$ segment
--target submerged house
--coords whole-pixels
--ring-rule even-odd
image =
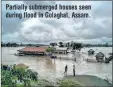
[[[46,51],[47,47],[25,47],[25,48],[18,50],[17,50],[19,55],[45,55],[46,53]]]
[[[62,54],[66,54],[67,52],[67,47],[55,47],[55,53]]]
[[[97,56],[95,56],[97,61],[100,62],[104,61],[104,57],[105,55],[101,52],[100,52],[95,55]]]
[[[92,49],[91,49],[88,51],[88,55],[93,55],[95,51]]]

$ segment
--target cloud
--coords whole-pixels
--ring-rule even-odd
[[[64,18],[59,19],[47,18],[32,18],[20,20],[13,19],[11,20],[4,17],[3,17],[2,21],[3,27],[3,36],[2,34],[3,39],[1,40],[6,41],[7,38],[9,42],[10,41],[14,41],[16,42],[17,40],[21,42],[21,41],[25,42],[40,43],[45,43],[63,41],[75,41],[87,43],[104,43],[108,42],[111,43],[112,41],[112,3],[109,1],[103,2],[105,1],[75,1],[71,2],[65,1],[61,2],[63,1],[32,1],[34,2],[29,1],[25,1],[20,3],[24,3],[28,5],[35,4],[37,4],[42,5],[40,4],[46,5],[46,4],[50,5],[54,4],[71,5],[77,5],[81,4],[82,5],[86,5],[88,4],[92,6],[92,10],[91,11],[87,11],[91,16],[91,18],[85,19],[79,18],[71,19],[73,18],[67,19],[62,19]],[[3,7],[2,11],[3,10],[2,14],[6,14],[4,13],[6,12]],[[9,2],[15,4],[17,2]],[[2,2],[5,4],[8,2]],[[42,10],[38,12],[44,12]],[[61,12],[66,12],[66,10],[65,10]],[[70,13],[73,11],[67,11]],[[53,11],[56,12],[60,12],[58,11]],[[76,11],[74,12],[78,12],[80,11]],[[12,37],[15,36],[15,38]]]
[[[17,31],[19,31],[20,26],[22,21],[24,21],[24,19],[20,20],[17,18],[8,18],[10,19],[6,18],[6,13],[9,12],[13,13],[16,12],[20,13],[23,11],[13,10],[15,11],[11,10],[6,10],[6,4],[10,4],[13,5],[19,3],[17,4],[22,4],[25,2],[21,1],[3,1],[2,4],[2,35],[9,33],[13,33]]]

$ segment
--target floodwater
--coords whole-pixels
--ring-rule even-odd
[[[48,57],[32,56],[15,56],[14,53],[17,53],[17,50],[23,48],[21,47],[2,47],[2,63],[5,64],[10,64],[8,65],[12,64],[23,63],[29,66],[29,68],[30,68],[38,72],[39,76],[39,78],[43,78],[45,79],[52,80],[52,81],[58,78],[62,78],[64,75],[64,68],[67,63],[68,67],[68,75],[72,75],[73,73],[73,64],[75,64],[76,68],[76,74],[82,75],[80,74],[88,75],[92,75],[97,76],[101,78],[109,80],[111,83],[112,81],[112,60],[109,64],[101,63],[91,63],[87,62],[84,60],[82,59],[87,58],[91,58],[95,59],[95,57],[93,56],[88,56],[87,51],[92,48],[83,48],[80,53],[70,53],[66,55],[57,55],[60,56],[64,56],[70,58],[76,57],[76,62],[75,62],[71,60],[65,60],[55,59],[55,60]],[[112,48],[110,47],[93,47],[92,50],[93,48],[96,52],[102,52],[106,55],[104,56],[108,56],[109,55],[107,54],[112,52]]]

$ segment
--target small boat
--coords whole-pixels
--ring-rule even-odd
[[[26,54],[19,53],[15,53],[15,56],[24,56]]]
[[[52,60],[53,59],[57,58],[57,56],[51,56]]]

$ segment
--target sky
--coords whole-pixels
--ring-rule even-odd
[[[58,42],[63,41],[65,42],[72,41],[84,43],[91,43],[95,44],[106,43],[112,43],[112,2],[110,1],[2,1],[2,42],[7,42],[26,43],[41,43],[48,44],[51,42]],[[40,18],[32,18],[26,19],[6,18],[5,14],[7,13],[5,12],[17,12],[21,13],[24,11],[16,11],[6,10],[6,9],[5,5],[8,3],[13,5],[16,4],[27,4],[25,5],[37,4],[41,5],[42,4],[55,5],[53,4],[72,5],[91,5],[91,8],[93,8],[89,11],[84,11],[89,13],[91,17],[89,18],[72,18],[68,19],[64,18],[58,19],[52,18],[54,19]],[[56,12],[60,12],[58,9]],[[80,12],[78,10],[74,12]],[[68,11],[68,13],[71,13],[71,11]],[[29,10],[26,11],[30,12]],[[38,9],[37,12],[39,12]],[[42,12],[44,11],[39,11]]]

